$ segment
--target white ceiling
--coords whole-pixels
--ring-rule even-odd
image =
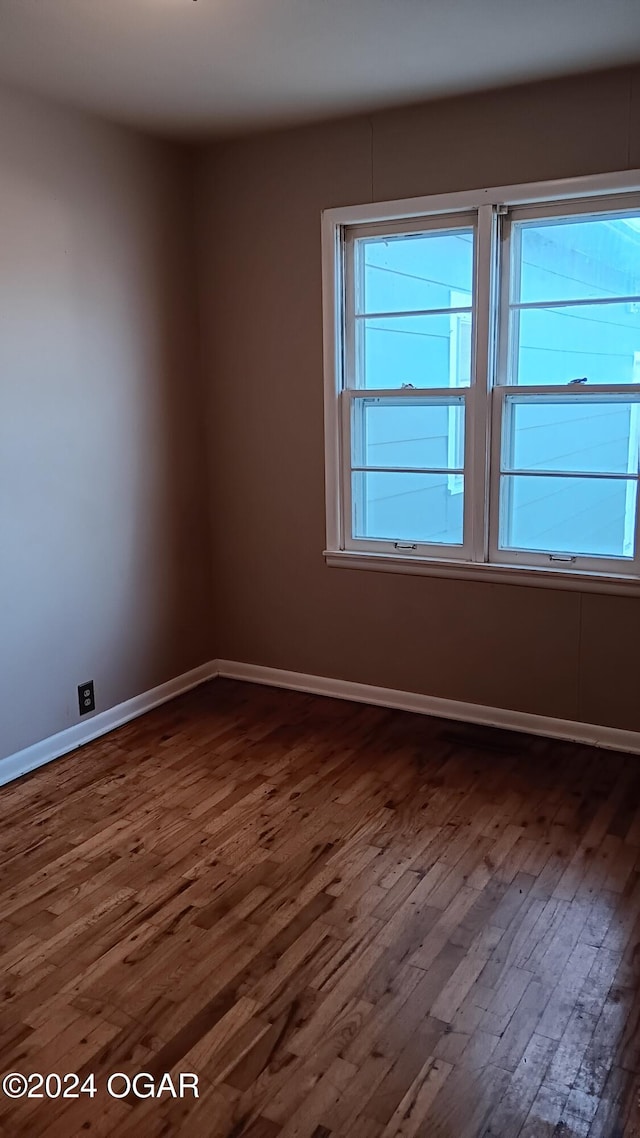
[[[407,102],[418,99],[640,60],[640,0],[0,0],[0,78],[89,110],[154,131],[189,136],[227,133]]]

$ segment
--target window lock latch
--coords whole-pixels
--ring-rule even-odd
[[[576,562],[576,556],[557,554],[549,554],[549,560],[553,562],[572,563]]]
[[[394,549],[399,550],[411,551],[417,549],[417,544],[413,543],[394,542]]]

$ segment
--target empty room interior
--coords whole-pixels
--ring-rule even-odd
[[[640,1138],[640,2],[630,0],[0,0],[0,1136],[16,1138]]]

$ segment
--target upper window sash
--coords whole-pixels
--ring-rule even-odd
[[[619,195],[508,208],[500,218],[500,279],[498,352],[496,384],[527,387],[533,384],[561,385],[570,383],[623,385],[633,381],[633,350],[598,353],[598,325],[626,326],[627,340],[636,323],[640,334],[640,266],[640,243],[640,194]],[[637,244],[637,259],[631,256],[626,272],[620,267],[615,281],[597,282],[596,262],[589,263],[589,241],[584,237],[591,229],[591,242],[606,246],[607,236],[619,243],[622,234],[628,237],[630,251]],[[550,251],[556,244],[555,263],[544,243]],[[629,306],[638,306],[633,320]],[[616,261],[612,246],[610,256]]]
[[[370,389],[427,390],[452,386],[449,361],[439,369],[434,367],[427,350],[422,357],[414,349],[420,336],[427,348],[430,342],[443,336],[442,325],[447,324],[446,334],[451,335],[449,323],[452,316],[463,315],[473,319],[476,270],[476,214],[465,212],[422,219],[418,222],[360,226],[347,229],[344,235],[344,354],[342,364],[342,386],[348,389]],[[433,276],[423,270],[425,252],[441,262],[447,250],[452,264],[447,273]],[[401,351],[403,345],[411,344],[412,351]],[[456,376],[454,386],[463,383],[462,377]],[[390,344],[398,348],[392,356]]]

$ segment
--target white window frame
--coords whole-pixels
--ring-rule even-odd
[[[325,210],[322,216],[323,321],[325,396],[325,478],[327,521],[325,560],[332,566],[493,581],[632,595],[640,595],[640,538],[634,562],[580,557],[570,564],[563,559],[502,549],[497,546],[497,482],[499,478],[501,409],[504,398],[526,390],[505,384],[506,337],[497,322],[506,320],[505,294],[497,291],[508,289],[508,272],[497,273],[500,259],[500,227],[503,215],[532,206],[536,216],[595,212],[607,208],[637,208],[629,195],[640,193],[640,170],[581,178],[494,188]],[[346,300],[354,285],[345,279],[345,242],[374,225],[386,234],[446,227],[448,216],[476,215],[472,360],[472,387],[383,391],[348,388],[344,377],[351,346],[345,333]],[[450,397],[453,391],[464,394],[467,410],[465,428],[465,470],[474,492],[465,494],[465,545],[459,547],[353,540],[351,534],[351,418],[354,398],[389,396],[422,399]],[[619,388],[592,386],[588,394],[617,392]],[[566,211],[559,210],[558,203],[566,203]],[[543,388],[543,395],[559,389]]]

